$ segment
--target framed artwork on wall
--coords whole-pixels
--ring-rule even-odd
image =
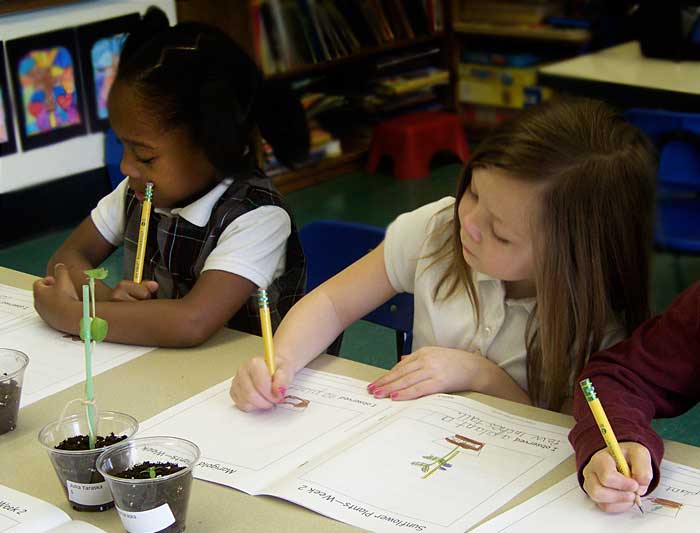
[[[85,89],[87,113],[90,131],[105,131],[109,126],[108,121],[107,98],[118,67],[119,56],[124,42],[130,29],[139,21],[140,17],[138,13],[131,14],[77,27],[78,45]]]
[[[0,157],[14,153],[16,148],[14,125],[10,103],[10,89],[4,57],[4,45],[0,41]]]
[[[14,101],[22,150],[29,150],[87,133],[82,110],[83,103],[77,49],[74,29],[67,29],[19,38],[6,43],[10,74],[15,96]]]

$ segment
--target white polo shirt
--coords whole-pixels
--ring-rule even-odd
[[[236,218],[223,231],[215,247],[205,261],[202,271],[211,270],[221,270],[242,276],[260,287],[266,288],[285,271],[287,237],[291,234],[291,219],[283,208],[276,206],[261,206]],[[120,246],[123,242],[125,226],[125,201],[129,178],[125,178],[111,193],[101,199],[91,213],[91,218],[101,235],[114,246]],[[225,179],[206,194],[188,205],[180,208],[167,209],[155,208],[154,211],[165,216],[179,216],[196,226],[203,227],[208,222],[215,204],[232,183],[233,179]]]
[[[436,227],[441,227],[453,218],[454,197],[447,197],[399,216],[387,229],[384,246],[385,267],[391,284],[396,291],[414,293],[413,351],[429,345],[457,349],[473,352],[478,351],[509,374],[527,392],[526,348],[525,335],[527,323],[535,305],[535,298],[507,299],[503,282],[478,272],[473,273],[479,300],[481,318],[478,331],[476,327],[476,316],[465,287],[460,284],[455,292],[447,299],[435,300],[433,296],[435,286],[447,267],[444,261],[428,267],[435,259],[430,257],[438,243],[428,237]],[[613,323],[607,332],[602,348],[624,339],[624,329]]]

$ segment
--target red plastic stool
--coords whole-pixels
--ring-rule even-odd
[[[394,176],[399,179],[419,179],[429,175],[429,164],[432,157],[438,152],[444,150],[452,151],[465,163],[469,158],[469,149],[465,134],[458,116],[447,112],[427,111],[408,114],[381,123],[374,128],[367,166],[367,173],[374,173],[382,156],[387,155],[391,156],[394,162]]]

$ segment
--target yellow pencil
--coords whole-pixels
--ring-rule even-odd
[[[260,316],[262,334],[264,349],[265,362],[268,368],[270,375],[274,375],[276,367],[275,366],[274,349],[272,335],[272,330],[270,314],[268,303],[267,291],[264,289],[258,289],[258,300]]]
[[[584,396],[587,401],[609,451],[616,463],[618,471],[628,478],[631,477],[631,472],[608,419],[598,398],[594,387],[590,379],[585,379],[579,382],[582,389]],[[635,502],[641,512],[643,512],[639,495],[637,493]]]
[[[153,188],[153,183],[149,182],[146,185],[144,200],[142,206],[138,240],[134,267],[133,276],[133,282],[140,283],[142,279],[146,245],[148,234]]]

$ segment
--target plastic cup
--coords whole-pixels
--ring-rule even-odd
[[[15,429],[18,417],[24,373],[30,359],[22,352],[12,349],[0,348],[0,435],[4,434]]]
[[[181,438],[162,436],[153,436],[134,439],[109,448],[98,459],[97,468],[107,481],[113,494],[116,507],[126,531],[143,531],[175,533],[185,531],[186,516],[193,476],[193,468],[200,458],[200,450],[194,443]],[[141,464],[147,461],[153,463],[174,463],[185,468],[175,473],[159,477],[143,479],[127,479],[114,475]]]
[[[38,437],[39,441],[46,449],[67,498],[75,510],[96,512],[108,510],[115,505],[108,485],[96,468],[96,462],[101,453],[116,445],[88,450],[63,450],[54,448],[65,439],[89,433],[86,413],[82,412],[48,424],[40,431]],[[127,439],[131,438],[138,430],[138,423],[135,418],[123,413],[110,411],[97,411],[97,435],[105,437],[112,433],[118,436],[127,435]]]

